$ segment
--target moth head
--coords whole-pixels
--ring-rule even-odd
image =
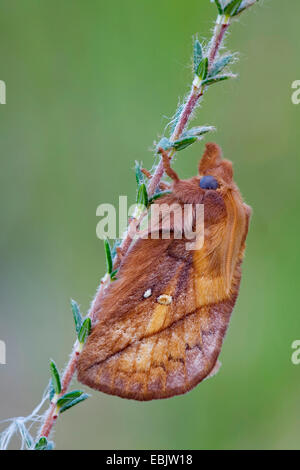
[[[214,143],[208,143],[198,167],[198,175],[192,178],[186,180],[182,180],[177,177],[173,179],[173,194],[183,203],[204,204],[206,211],[206,218],[212,222],[215,217],[215,223],[220,219],[221,213],[225,216],[230,207],[229,200],[236,205],[243,205],[242,198],[238,189],[233,180],[233,170],[231,162],[222,158],[222,152],[219,146]]]
[[[213,143],[208,143],[198,168],[198,175],[188,180],[173,180],[173,193],[181,203],[204,204],[204,244],[202,255],[206,257],[208,265],[219,267],[221,271],[220,275],[226,280],[226,285],[230,285],[234,269],[242,251],[246,237],[251,209],[244,203],[240,192],[233,179],[233,170],[231,162],[222,158],[222,153],[220,147]]]
[[[233,179],[233,170],[231,162],[222,158],[222,153],[220,147],[212,143],[208,143],[203,156],[199,164],[199,174],[198,178],[200,190],[204,191],[203,201],[204,205],[205,221],[207,230],[206,235],[206,249],[211,253],[215,253],[212,259],[215,263],[217,256],[219,264],[222,268],[221,273],[229,288],[235,267],[243,251],[248,229],[249,220],[251,213],[250,207],[245,204],[238,188]]]
[[[222,159],[222,153],[220,147],[213,143],[208,143],[203,156],[199,164],[198,171],[198,175],[192,178],[185,180],[181,180],[174,171],[176,178],[173,177],[173,194],[183,203],[203,204],[211,206],[212,201],[215,201],[216,206],[224,205],[223,200],[229,190],[234,189],[232,165],[230,161]]]
[[[217,206],[224,206],[224,216],[231,220],[235,216],[238,222],[250,213],[250,208],[244,203],[239,190],[233,179],[233,170],[232,163],[228,160],[222,158],[222,152],[219,146],[214,143],[208,143],[202,158],[199,163],[197,181],[199,185],[199,190],[203,196],[203,202],[210,214],[207,214],[207,217],[213,219],[214,213],[216,217],[219,211],[216,211]]]

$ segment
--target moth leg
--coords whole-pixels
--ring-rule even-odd
[[[117,247],[116,250],[117,258],[119,263],[121,263],[121,262],[123,258],[123,251],[121,247]]]
[[[165,190],[169,190],[171,187],[172,186],[168,183],[164,182],[160,182],[159,187],[160,189],[164,191]],[[149,179],[153,178],[152,177],[152,175],[147,169],[143,168],[141,170],[144,175]]]
[[[164,169],[167,175],[174,181],[179,181],[179,178],[177,174],[171,167],[170,162],[170,158],[168,154],[165,150],[160,147],[159,149],[159,153],[161,153],[164,167]]]
[[[141,172],[149,179],[153,178],[152,177],[152,174],[146,169],[145,168],[141,168]]]

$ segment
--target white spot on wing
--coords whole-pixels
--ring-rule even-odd
[[[162,305],[167,305],[171,304],[172,300],[172,296],[165,294],[160,295],[157,299],[157,302]]]
[[[148,298],[152,295],[152,291],[150,288],[146,290],[143,295],[144,298]]]

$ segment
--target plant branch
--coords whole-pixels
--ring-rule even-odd
[[[172,143],[181,137],[200,99],[203,95],[207,87],[206,85],[192,83],[190,94],[186,101],[174,130],[170,139]],[[208,65],[210,69],[213,65],[217,57],[226,32],[229,26],[229,19],[227,19],[226,24],[220,23],[220,17],[219,15],[214,28],[213,36],[208,51]],[[68,389],[75,373],[79,354],[77,353],[75,345],[68,364],[64,372],[62,384],[62,392],[57,398],[61,397]],[[137,218],[134,218],[130,223],[120,246],[124,256],[126,254],[132,242],[133,236],[145,216],[145,212]],[[105,275],[102,279],[94,300],[88,313],[93,323],[96,321],[96,314],[100,307],[102,298],[105,291],[110,282],[109,276]],[[39,438],[43,436],[48,437],[57,419],[58,415],[56,412],[56,402],[52,402],[46,414],[44,423],[39,433]],[[154,194],[164,174],[164,168],[163,159],[161,158],[149,182],[147,190],[150,197]],[[169,159],[174,158],[175,152],[173,149],[168,152]],[[115,256],[114,263],[114,268],[118,267],[118,260]]]

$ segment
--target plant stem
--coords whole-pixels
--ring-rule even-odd
[[[209,69],[211,68],[216,58],[226,32],[229,27],[229,19],[224,19],[224,21],[222,16],[219,16],[215,25],[213,36],[210,47],[208,56],[209,60]]]
[[[56,401],[68,390],[76,370],[79,353],[77,350],[77,343],[75,343],[70,359],[65,369],[62,380],[62,391],[50,405],[45,414],[45,418],[42,426],[38,434],[38,439],[43,436],[48,438],[58,416],[56,409]],[[205,90],[205,86],[197,87],[193,85],[170,140],[173,142],[181,137],[197,105]],[[208,51],[209,67],[211,67],[216,59],[226,32],[229,26],[229,21],[224,25],[220,20],[219,16],[215,25],[212,39]],[[110,278],[107,274],[101,281],[100,285],[88,314],[94,324],[96,319],[96,315],[101,305],[101,301],[106,289],[110,282]],[[132,235],[139,226],[145,215],[145,213],[131,221],[122,242],[120,246],[123,256],[126,254],[132,242]],[[164,174],[164,168],[162,159],[161,158],[150,181],[147,188],[149,197],[153,195],[161,180]],[[168,152],[169,159],[173,158],[176,151],[172,150]],[[118,264],[118,259],[114,258],[114,269]]]
[[[178,122],[170,139],[173,142],[180,138],[200,99],[203,96],[205,87],[200,90],[192,85],[192,89],[183,109]],[[211,68],[216,58],[226,32],[229,26],[229,20],[225,25],[221,21],[219,16],[214,27],[214,31],[208,52],[209,64],[209,69]],[[148,188],[148,193],[151,198],[163,176],[164,172],[163,160],[161,159],[150,182]],[[169,157],[173,158],[175,151],[169,152]]]
[[[64,374],[62,380],[62,389],[60,394],[56,396],[56,399],[52,401],[45,415],[45,419],[43,424],[39,433],[39,438],[43,436],[48,438],[54,424],[58,416],[56,412],[56,404],[58,399],[66,393],[70,385],[76,370],[79,353],[76,351],[77,347],[77,341],[74,346],[73,350],[68,363],[65,369]]]

